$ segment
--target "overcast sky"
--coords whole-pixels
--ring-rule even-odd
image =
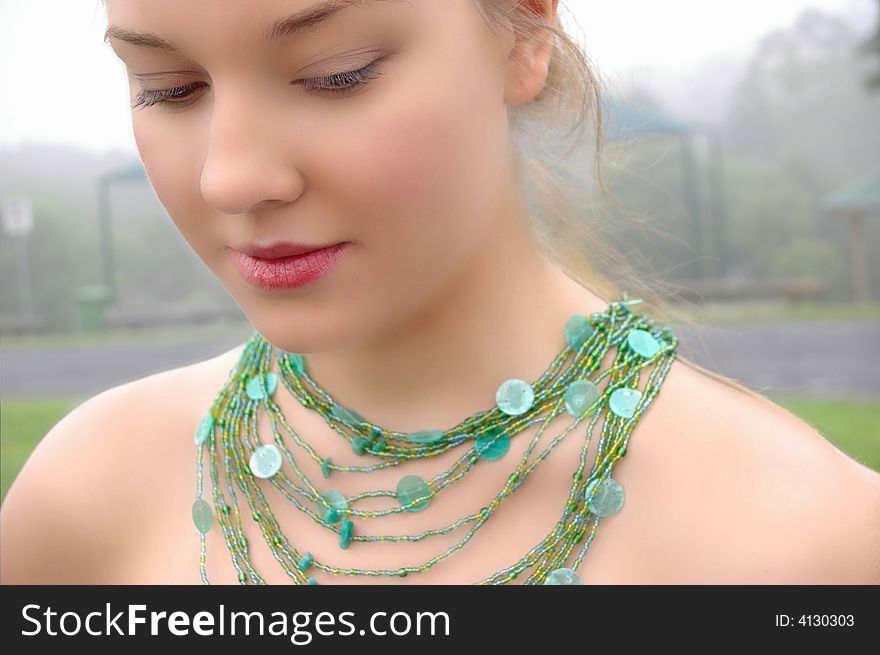
[[[127,85],[123,66],[101,40],[107,23],[100,0],[1,0],[0,11],[0,148],[27,140],[70,143],[96,150],[117,147],[136,152],[131,132]],[[813,7],[869,21],[873,20],[875,0],[740,0],[736,2],[713,0],[604,0],[563,0],[579,26],[578,35],[606,79],[630,81],[654,70],[668,80],[669,74],[684,76],[710,58],[746,52],[757,37],[774,28],[788,26],[801,11]]]

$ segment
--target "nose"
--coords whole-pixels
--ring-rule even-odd
[[[280,135],[276,117],[273,122],[269,103],[248,100],[256,95],[228,89],[222,98],[215,92],[205,156],[200,181],[201,194],[207,204],[226,214],[242,214],[262,203],[291,202],[300,196],[304,187],[304,178],[295,160],[295,155],[284,145],[292,142],[291,135]]]

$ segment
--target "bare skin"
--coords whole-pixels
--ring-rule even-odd
[[[133,132],[152,184],[182,236],[231,293],[255,328],[281,349],[307,354],[311,375],[339,401],[389,429],[404,431],[449,426],[491,405],[498,383],[512,377],[536,379],[562,347],[562,328],[571,314],[603,311],[608,303],[552,266],[532,240],[508,147],[507,108],[532,102],[546,80],[549,52],[538,44],[488,32],[469,1],[378,3],[343,10],[322,27],[283,44],[266,44],[261,33],[275,19],[316,3],[272,0],[246,6],[236,0],[107,0],[109,25],[158,35],[180,47],[180,53],[132,44],[118,34],[110,42],[127,67],[132,93],[200,83],[185,104],[133,109]],[[751,398],[676,361],[660,394],[633,432],[630,448],[614,474],[628,494],[623,512],[605,519],[579,571],[585,583],[876,582],[880,579],[880,476],[842,454],[813,429],[767,401]],[[151,376],[98,394],[64,418],[42,441],[13,484],[0,511],[2,582],[199,583],[198,537],[189,514],[195,491],[194,429],[239,355],[234,349],[212,360]],[[518,560],[546,534],[559,515],[583,443],[572,433],[465,547],[424,574],[380,581],[393,584],[474,582]],[[228,248],[280,239],[319,244],[348,240],[354,246],[332,271],[310,286],[294,291],[266,291],[248,285],[231,266]],[[460,539],[461,531],[413,544],[359,544],[341,551],[336,540],[264,486],[286,535],[321,560],[338,567],[387,568],[424,562]],[[385,518],[359,528],[373,534],[410,533],[450,523],[494,497],[531,433],[519,434],[509,454],[442,492],[426,511]],[[382,75],[344,99],[309,96],[289,82],[361,67],[386,54]],[[351,461],[350,446],[282,392],[276,400],[306,440],[335,462]],[[237,582],[217,526],[208,537],[208,576],[213,583]],[[344,492],[394,487],[401,472],[391,469],[359,478],[339,475],[332,486]],[[270,584],[290,581],[247,522],[255,566]],[[430,475],[448,467],[449,458],[413,463],[412,472]],[[374,578],[332,577],[317,571],[320,583],[376,583]],[[305,473],[321,481],[319,468],[303,458]],[[556,2],[531,2],[552,17]],[[548,427],[538,449],[565,425]]]

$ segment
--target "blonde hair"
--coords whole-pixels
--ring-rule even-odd
[[[693,303],[683,298],[676,299],[674,290],[659,279],[637,272],[630,262],[609,240],[602,237],[603,228],[596,215],[575,207],[600,207],[598,203],[570,183],[580,172],[570,159],[571,155],[585,144],[587,128],[594,127],[593,169],[595,182],[606,205],[627,221],[662,238],[671,236],[625,208],[607,186],[602,175],[605,136],[603,101],[607,88],[584,49],[562,28],[558,16],[552,23],[527,0],[473,0],[474,6],[490,30],[508,29],[526,42],[550,33],[552,49],[547,80],[541,92],[528,104],[509,108],[513,148],[519,162],[525,193],[531,194],[538,207],[528,215],[543,253],[571,277],[588,289],[608,301],[619,298],[624,290],[630,298],[642,298],[639,309],[665,322],[695,326],[702,311]],[[729,377],[705,368],[679,354],[676,359],[689,367],[750,396],[766,400],[764,396]],[[557,130],[556,138],[569,145],[560,155],[547,146],[553,142],[550,131]],[[536,149],[535,154],[528,152],[529,147]],[[560,0],[560,10],[566,9]],[[614,279],[606,272],[613,271]]]

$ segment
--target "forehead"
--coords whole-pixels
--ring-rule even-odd
[[[243,2],[235,0],[106,0],[108,20],[105,38],[114,48],[131,46],[182,55],[186,45],[213,44],[228,50],[235,50],[237,46],[254,48],[296,38],[302,40],[322,29],[333,27],[338,30],[355,24],[367,17],[388,20],[404,11],[411,14],[426,4],[413,0],[261,0],[257,2]]]

